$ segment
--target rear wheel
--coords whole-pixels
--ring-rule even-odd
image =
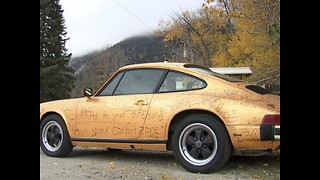
[[[48,116],[44,119],[43,120],[40,125],[40,146],[42,150],[46,155],[56,157],[61,157],[66,156],[72,151],[73,147],[71,143],[69,135],[65,124],[61,117],[59,115],[53,114],[55,115],[50,115]]]
[[[214,118],[208,115],[204,114],[194,114],[187,117],[181,121],[174,132],[172,141],[173,145],[173,150],[175,157],[180,165],[190,172],[209,173],[214,171],[218,169],[224,165],[228,160],[230,156],[231,150],[231,145],[230,141],[229,136],[224,126],[221,122]]]

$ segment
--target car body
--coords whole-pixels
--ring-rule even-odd
[[[172,151],[179,164],[187,170],[191,172],[208,173],[213,172],[225,165],[231,155],[261,155],[280,148],[280,96],[268,93],[265,89],[222,74],[216,73],[207,68],[193,64],[169,62],[157,62],[128,65],[120,68],[94,93],[91,88],[84,88],[84,97],[40,103],[40,145],[43,152],[48,156],[59,157],[67,156],[75,146],[98,147],[104,147],[110,149],[128,149]]]

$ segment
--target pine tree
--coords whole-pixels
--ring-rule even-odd
[[[65,22],[63,16],[63,11],[60,4],[59,5],[59,0],[40,0],[40,102],[67,98],[71,97],[71,92],[74,86],[75,77],[74,76],[74,70],[69,64],[72,54],[67,52],[65,45],[67,40],[66,36],[67,32],[66,31]]]

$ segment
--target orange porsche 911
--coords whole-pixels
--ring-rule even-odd
[[[47,156],[58,157],[67,156],[75,146],[92,147],[100,147],[112,149],[132,149],[143,150],[172,151],[177,162],[188,171],[199,173],[210,173],[216,171],[227,163],[231,155],[264,155],[280,148],[280,96],[271,93],[262,87],[247,83],[229,76],[216,73],[207,68],[193,64],[185,63],[159,62],[128,65],[120,68],[94,93],[91,88],[83,88],[84,97],[40,103],[40,148]]]

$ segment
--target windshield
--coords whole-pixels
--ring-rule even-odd
[[[191,69],[205,74],[214,76],[230,82],[240,82],[243,80],[237,79],[237,78],[222,74],[214,72],[208,68],[203,67],[201,66],[190,64],[186,64],[185,67]]]

